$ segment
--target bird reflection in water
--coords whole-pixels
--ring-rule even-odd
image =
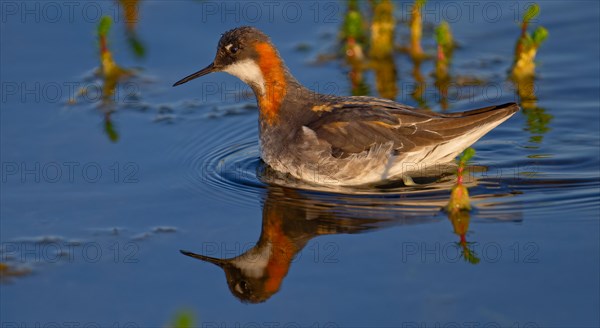
[[[381,228],[389,224],[391,220],[372,218],[365,219],[357,216],[365,211],[357,211],[353,214],[349,209],[337,208],[335,204],[308,198],[299,191],[292,189],[276,187],[269,187],[263,209],[262,231],[258,241],[255,246],[246,252],[236,257],[225,259],[220,259],[184,251],[180,251],[186,255],[215,264],[222,268],[225,272],[227,283],[233,295],[245,302],[257,303],[265,301],[278,292],[295,256],[304,248],[311,239],[323,235],[349,233],[360,233]]]
[[[447,191],[453,185],[452,180],[435,184],[441,189],[431,193],[431,185],[422,190],[401,195],[384,193],[361,195],[350,195],[316,192],[276,186],[268,186],[262,214],[262,230],[258,241],[254,247],[236,257],[222,259],[185,251],[180,251],[185,255],[219,266],[225,273],[228,286],[232,294],[243,302],[258,303],[263,302],[279,291],[293,261],[311,239],[323,235],[364,233],[395,226],[443,221],[446,217],[441,210],[448,202]],[[469,214],[462,211],[448,212],[448,217],[466,245],[466,237],[469,221]],[[514,221],[516,216],[512,215],[494,219]],[[474,199],[502,196],[497,195],[476,195]],[[474,179],[465,181],[465,185],[473,186],[478,182]],[[469,256],[467,247],[462,256]],[[477,216],[486,217],[484,212]]]

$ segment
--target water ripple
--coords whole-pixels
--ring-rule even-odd
[[[255,118],[243,117],[227,117],[227,129],[210,128],[209,130],[202,130],[197,137],[188,138],[185,143],[175,146],[170,155],[183,165],[182,176],[184,186],[193,193],[238,205],[256,206],[258,201],[262,201],[269,186],[279,186],[293,189],[318,202],[327,203],[344,204],[346,209],[351,207],[384,210],[394,210],[400,207],[404,210],[408,208],[425,208],[436,211],[447,202],[450,189],[455,181],[450,174],[425,180],[415,180],[421,184],[407,187],[401,182],[394,182],[383,185],[359,188],[353,187],[328,187],[312,185],[275,171],[266,166],[260,159],[257,131],[247,126],[256,126]],[[469,186],[476,186],[477,180],[469,181]],[[281,201],[289,201],[284,196]]]
[[[334,206],[343,212],[367,210],[380,212],[408,211],[434,213],[447,203],[450,190],[455,182],[451,172],[425,181],[418,181],[418,185],[406,186],[401,182],[394,182],[383,185],[357,188],[315,186],[274,171],[265,165],[260,159],[255,117],[245,116],[218,118],[216,120],[227,120],[227,129],[217,128],[223,124],[213,124],[209,130],[202,130],[197,137],[190,138],[184,143],[172,150],[173,157],[183,165],[182,177],[185,188],[195,194],[232,204],[252,207],[263,201],[268,189],[274,185],[292,189],[317,203]],[[579,179],[548,173],[559,158],[539,158],[531,175],[489,177],[484,173],[486,166],[474,167],[474,176],[466,180],[475,205],[480,209],[478,216],[507,217],[514,220],[514,213],[524,209],[546,211],[550,206],[566,212],[578,207],[598,207],[599,199],[596,192],[600,187],[600,179],[583,177]],[[494,163],[498,167],[521,167],[532,164],[526,158],[514,158],[503,163]],[[280,197],[280,201],[293,203],[298,201],[293,197]]]

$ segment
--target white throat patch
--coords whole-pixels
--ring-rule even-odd
[[[237,77],[247,84],[257,85],[262,95],[265,93],[265,82],[260,68],[252,59],[246,59],[239,62],[237,62],[226,67],[221,71],[223,71]]]

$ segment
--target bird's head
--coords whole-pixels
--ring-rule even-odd
[[[250,86],[256,95],[261,109],[261,113],[268,120],[274,120],[287,91],[287,78],[285,65],[281,59],[277,50],[266,34],[253,27],[239,27],[224,33],[219,41],[215,58],[208,66],[176,82],[173,86],[179,85],[213,72],[225,72],[237,77]]]
[[[237,258],[223,259],[215,258],[182,250],[181,253],[187,256],[198,259],[205,262],[212,263],[220,267],[225,273],[227,284],[232,294],[242,302],[255,303],[260,303],[265,301],[278,291],[281,283],[285,274],[278,276],[271,276],[268,266],[263,267],[259,256],[254,255],[244,258],[244,255]]]

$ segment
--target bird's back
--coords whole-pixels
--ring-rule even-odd
[[[313,115],[310,120],[296,130],[296,135],[291,143],[276,154],[268,154],[262,158],[275,169],[289,173],[298,178],[321,184],[352,185],[366,184],[405,175],[419,175],[419,171],[430,171],[432,165],[449,163],[461,152],[495,127],[507,119],[519,109],[518,104],[512,103],[487,107],[459,113],[438,113],[416,109],[391,101],[368,97],[349,97],[343,98],[327,97],[303,110],[310,110]],[[263,145],[263,149],[274,150],[270,145]]]
[[[457,113],[439,113],[423,110],[418,110],[395,102],[369,97],[351,97],[342,102],[323,103],[312,107],[322,112],[320,116],[306,125],[322,140],[330,144],[334,155],[340,157],[350,156],[365,151],[376,145],[388,142],[393,142],[394,155],[411,152],[416,152],[430,146],[440,146],[452,140],[460,138],[465,147],[456,151],[460,152],[516,112],[519,108],[517,104],[510,103]]]

